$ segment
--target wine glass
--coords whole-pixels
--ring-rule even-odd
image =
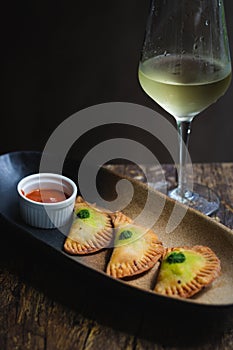
[[[213,103],[226,92],[231,80],[231,65],[223,2],[219,0],[152,0],[139,67],[139,80],[142,87],[147,94],[165,110],[175,118],[177,125],[179,137],[179,146],[178,187],[169,192],[169,196],[177,200],[195,208],[208,215],[217,210],[219,206],[219,201],[217,196],[204,186],[197,184],[197,191],[194,186],[192,190],[188,187],[186,156],[191,123],[194,117]]]

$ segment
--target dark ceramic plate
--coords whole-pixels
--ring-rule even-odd
[[[66,254],[62,249],[65,237],[58,229],[48,230],[36,229],[25,224],[21,219],[19,213],[16,185],[20,179],[30,174],[38,172],[41,154],[36,152],[16,152],[0,156],[0,167],[1,171],[0,178],[0,212],[3,218],[13,225],[14,229],[19,229],[32,241],[37,244],[38,249],[46,246],[57,253],[61,261],[67,265],[71,263],[77,274],[82,274],[88,279],[102,287],[102,293],[108,298],[111,292],[111,298],[118,297],[127,298],[127,304],[134,303],[135,307],[140,304],[140,308],[144,308],[150,314],[155,313],[157,320],[166,320],[167,315],[174,312],[184,320],[184,315],[189,315],[189,320],[196,321],[197,315],[202,322],[210,325],[214,319],[217,323],[221,322],[221,326],[228,324],[232,321],[233,303],[233,235],[231,230],[207,217],[192,210],[188,210],[182,221],[169,235],[165,229],[175,202],[166,197],[166,202],[162,213],[154,228],[160,238],[166,246],[195,245],[206,245],[213,249],[221,260],[222,272],[220,277],[209,287],[203,292],[199,293],[196,297],[189,300],[171,298],[158,295],[152,291],[153,283],[153,272],[145,274],[139,278],[132,281],[124,281],[116,280],[106,275],[104,271],[109,255],[108,250],[86,257],[73,257]],[[103,196],[110,198],[115,193],[114,188],[120,177],[103,168],[98,177],[99,187]],[[147,188],[138,182],[132,181],[134,188],[134,197],[132,202],[126,210],[127,214],[133,217],[141,208],[147,195]],[[77,180],[71,162],[66,162],[63,173],[75,181]],[[153,191],[152,195],[155,201],[159,200],[162,195]]]

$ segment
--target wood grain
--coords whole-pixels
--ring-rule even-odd
[[[120,312],[115,311],[111,316],[111,309],[104,319],[99,317],[101,308],[101,297],[99,305],[93,305],[91,297],[95,291],[94,285],[91,290],[84,286],[78,289],[74,299],[75,308],[60,297],[58,280],[67,288],[74,289],[74,285],[67,283],[77,277],[71,276],[57,264],[48,257],[42,260],[40,255],[27,246],[27,242],[23,241],[15,230],[2,220],[1,225],[2,243],[0,247],[0,350],[28,349],[37,350],[99,350],[117,349],[130,350],[164,350],[181,348],[179,344],[165,345],[161,342],[152,341],[142,336],[143,320],[135,321],[135,331],[130,333],[125,329],[120,327],[122,321]],[[196,164],[194,167],[195,181],[203,183],[214,189],[221,198],[220,212],[213,216],[213,220],[217,220],[229,227],[233,228],[233,163],[223,164]],[[223,350],[233,350],[233,329],[228,329],[225,333],[220,335],[214,334],[206,340],[193,345],[192,338],[184,349]],[[155,172],[159,170],[149,166],[142,167],[144,171],[132,165],[113,165],[112,170],[145,182],[145,173],[150,181],[155,181],[158,177]],[[174,167],[166,164],[163,168],[163,173],[171,183],[175,185],[176,177]],[[110,317],[116,318],[116,327],[110,326]],[[74,284],[80,282],[74,280]]]

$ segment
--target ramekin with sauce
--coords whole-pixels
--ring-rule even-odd
[[[40,173],[36,174],[30,175],[20,181],[17,186],[17,190],[19,195],[20,213],[23,220],[28,224],[35,227],[47,229],[64,226],[72,218],[75,201],[77,194],[77,188],[74,182],[70,179],[62,175],[50,173]]]

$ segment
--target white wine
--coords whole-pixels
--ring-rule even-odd
[[[221,62],[215,61],[211,62],[206,59],[196,58],[186,55],[180,56],[172,55],[154,57],[149,59],[140,64],[139,69],[139,80],[142,87],[148,95],[160,105],[164,109],[177,119],[182,120],[189,119],[199,113],[213,103],[226,92],[231,80],[231,65],[223,66]]]

